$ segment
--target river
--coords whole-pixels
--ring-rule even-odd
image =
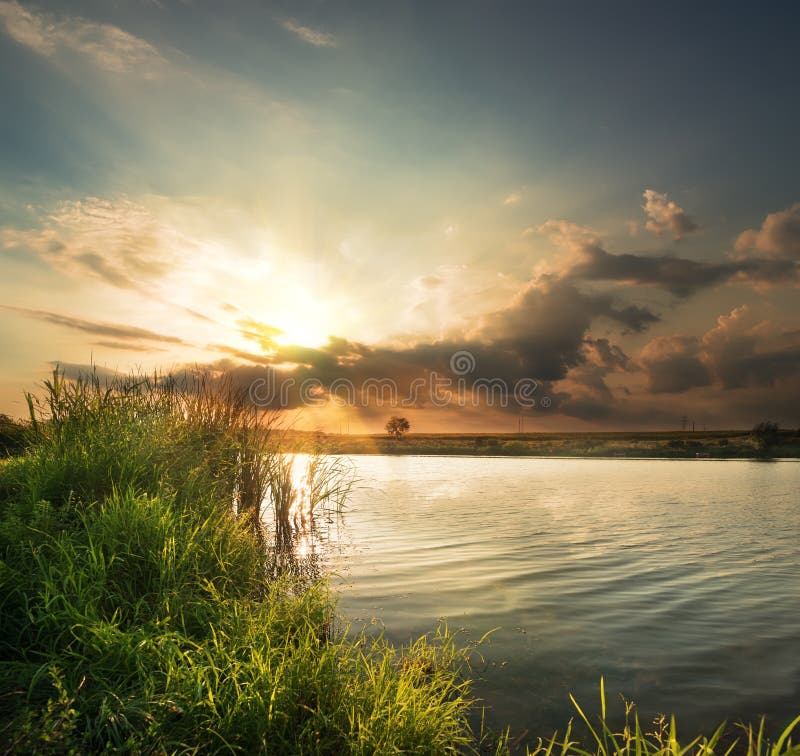
[[[598,681],[604,676],[610,706],[621,710],[617,692],[636,702],[647,724],[659,712],[676,713],[682,735],[710,732],[720,721],[753,720],[765,713],[773,730],[800,712],[800,463],[748,461],[410,457],[353,456],[359,482],[340,521],[329,527],[325,552],[340,590],[339,608],[355,628],[384,626],[387,637],[401,643],[445,621],[468,642],[497,627],[483,651],[486,663],[475,670],[475,692],[487,705],[487,721],[496,728],[509,724],[513,734],[548,735],[576,713],[567,697],[571,691],[586,709],[598,711]]]

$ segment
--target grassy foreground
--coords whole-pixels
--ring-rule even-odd
[[[264,460],[274,459],[270,436],[247,411],[220,401],[217,390],[178,391],[167,385],[140,383],[105,390],[95,383],[66,384],[56,375],[33,429],[29,451],[0,465],[0,753],[173,752],[315,753],[450,752],[469,749],[476,743],[467,721],[467,684],[457,672],[461,656],[445,631],[398,651],[383,642],[349,637],[333,623],[333,602],[324,585],[276,575],[271,544],[253,527],[252,494],[261,494],[277,474]]]
[[[513,745],[506,736],[492,743],[469,728],[469,683],[460,673],[467,655],[444,629],[398,650],[382,640],[350,635],[335,622],[335,606],[324,582],[301,579],[284,560],[291,509],[288,475],[272,433],[255,414],[231,394],[201,382],[187,391],[167,381],[128,381],[106,388],[91,380],[68,384],[56,373],[40,403],[31,400],[32,419],[26,452],[0,463],[0,753],[320,753],[329,754],[506,752]],[[740,733],[733,750],[720,731],[709,738],[679,743],[672,726],[646,735],[636,719],[619,732],[606,723],[604,695],[600,722],[586,721],[590,745],[576,743],[571,728],[527,752],[551,754],[765,754],[800,753],[790,742],[791,726],[770,746],[758,730]],[[311,488],[322,503],[340,494],[333,466],[324,463]],[[272,520],[263,516],[264,500],[272,501]]]

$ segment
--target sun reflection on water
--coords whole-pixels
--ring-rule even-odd
[[[270,548],[273,558],[273,570],[278,573],[287,572],[310,578],[318,577],[330,542],[331,528],[338,530],[342,513],[344,498],[348,495],[353,481],[352,466],[341,458],[302,453],[278,455],[273,461],[268,500],[264,503],[262,518],[264,528],[272,544]]]
[[[282,477],[285,483],[278,493],[279,500],[273,491],[273,507],[286,515],[276,517],[278,559],[287,563],[293,571],[314,574],[317,568],[325,535],[315,517],[315,509],[319,503],[315,499],[315,476],[316,468],[313,455],[299,453],[283,455],[281,460],[284,470]]]
[[[290,515],[294,525],[300,529],[305,529],[310,521],[313,506],[311,499],[312,479],[311,459],[309,455],[295,454],[291,461],[291,469],[292,503],[290,509]]]

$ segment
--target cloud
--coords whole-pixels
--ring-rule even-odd
[[[760,229],[756,230],[747,230],[740,234],[736,241],[736,251],[743,253],[750,250],[780,259],[800,262],[800,203],[796,203],[786,210],[769,214],[764,220]]]
[[[134,351],[146,353],[161,352],[168,351],[160,347],[156,347],[151,344],[136,344],[131,342],[121,341],[101,340],[93,342],[95,346],[99,346],[111,349],[127,351]]]
[[[637,369],[622,349],[605,338],[586,338],[583,344],[582,353],[583,359],[581,363],[569,371],[565,378],[559,381],[551,389],[558,398],[557,411],[567,416],[592,421],[620,414],[620,407],[617,395],[609,386],[605,379],[612,373],[625,373]]]
[[[104,258],[100,255],[94,252],[83,252],[75,255],[73,259],[74,263],[92,272],[99,278],[120,288],[135,288],[134,282],[130,279],[120,270],[116,268]]]
[[[520,204],[523,198],[523,194],[521,190],[515,190],[505,197],[503,201],[503,205],[511,206]]]
[[[100,69],[117,74],[133,74],[145,78],[157,78],[165,67],[166,61],[152,44],[111,24],[93,22],[77,16],[59,16],[29,9],[14,0],[3,0],[0,4],[0,18],[7,34],[17,42],[44,57],[54,60],[65,52],[79,55]]]
[[[544,276],[529,282],[506,307],[493,311],[457,337],[398,346],[373,346],[336,337],[317,349],[274,342],[278,330],[254,320],[240,321],[241,332],[260,344],[260,354],[222,344],[207,347],[228,357],[203,366],[212,372],[229,371],[236,385],[245,390],[255,381],[270,378],[273,386],[289,380],[288,389],[273,396],[273,409],[306,407],[300,387],[310,380],[323,400],[344,381],[355,394],[344,394],[366,419],[382,416],[390,405],[381,391],[386,381],[395,387],[394,399],[401,401],[412,394],[412,383],[432,374],[453,377],[451,357],[464,349],[473,357],[470,370],[461,376],[468,393],[480,397],[486,382],[500,380],[510,387],[521,379],[535,379],[539,385],[537,399],[547,395],[553,403],[548,413],[589,422],[611,419],[622,425],[671,422],[669,407],[652,403],[659,394],[681,395],[705,388],[716,392],[706,401],[724,407],[719,390],[735,391],[742,413],[752,411],[750,392],[776,386],[775,400],[783,408],[785,385],[794,385],[800,370],[800,330],[783,328],[772,322],[755,318],[749,307],[740,307],[721,317],[701,338],[689,335],[658,336],[645,345],[634,360],[608,338],[591,335],[597,320],[608,320],[624,328],[642,329],[658,319],[651,311],[619,303],[609,295],[582,291],[567,280]],[[121,347],[146,343],[179,343],[177,338],[130,326],[91,322],[46,311],[7,308],[41,320],[117,341]],[[484,407],[498,423],[501,413],[519,411],[513,400],[505,407],[489,406],[483,394]],[[423,390],[412,405],[417,409],[441,410]],[[624,376],[643,375],[643,391],[621,384]],[[691,398],[682,400],[687,412],[693,410]],[[766,417],[771,406],[767,401],[762,410]]]
[[[797,376],[800,372],[800,333],[795,330],[787,330],[768,320],[756,320],[752,308],[743,305],[718,318],[716,327],[707,332],[703,338],[703,346],[707,361],[717,381],[725,388],[730,389],[748,386],[772,386],[784,378]]]
[[[653,339],[639,353],[639,362],[644,368],[647,379],[647,390],[653,393],[680,393],[696,387],[707,386],[712,382],[708,369],[701,358],[701,344],[698,338],[684,336],[666,336]]]
[[[3,309],[46,322],[98,336],[127,341],[148,341],[179,345],[188,345],[183,339],[174,336],[163,334],[146,329],[127,325],[90,321],[48,311],[0,305]]]
[[[602,280],[645,285],[656,285],[668,290],[677,296],[685,297],[693,293],[696,289],[713,285],[720,282],[731,275],[727,271],[721,270],[719,266],[711,266],[687,259],[668,256],[648,256],[626,253],[617,255],[609,253],[600,247],[587,245],[580,250],[580,257],[565,273],[566,277],[571,278],[597,281]]]
[[[588,246],[598,246],[601,242],[601,237],[599,233],[588,227],[565,220],[549,220],[539,226],[537,230],[541,233],[549,237],[554,244],[568,251],[580,250]]]
[[[601,280],[660,287],[679,297],[688,297],[699,289],[734,281],[754,284],[783,283],[798,278],[797,266],[786,261],[757,259],[733,260],[717,263],[706,263],[668,255],[610,254],[600,247],[588,245],[581,249],[579,258],[564,274],[568,279]]]
[[[271,325],[265,324],[251,318],[242,318],[238,322],[241,335],[248,339],[257,343],[265,353],[274,353],[277,347],[276,340],[284,331]]]
[[[678,297],[685,298],[704,288],[731,282],[754,285],[779,284],[797,281],[800,277],[800,270],[793,260],[752,256],[726,259],[715,263],[701,262],[672,255],[661,255],[630,253],[613,254],[604,249],[598,233],[589,228],[562,220],[549,220],[537,229],[551,238],[553,242],[568,253],[560,258],[554,272],[565,280],[580,281],[610,281],[619,283],[661,287]]]
[[[582,292],[571,283],[555,278],[544,276],[527,285],[515,298],[509,306],[484,317],[473,335],[480,341],[505,349],[510,349],[531,374],[544,379],[562,378],[568,367],[581,361],[581,351],[586,333],[595,318],[606,318],[619,324],[631,331],[640,332],[659,320],[658,316],[646,309],[633,306],[617,306],[612,296]]]
[[[703,336],[677,335],[656,337],[644,346],[634,360],[609,338],[592,336],[591,329],[597,320],[610,320],[624,327],[645,327],[657,318],[647,310],[621,305],[608,296],[579,290],[568,281],[546,276],[528,283],[507,306],[489,313],[458,337],[413,343],[403,346],[374,346],[335,337],[319,348],[277,344],[271,339],[276,330],[257,321],[241,322],[240,328],[269,349],[257,353],[222,344],[207,347],[228,356],[201,367],[215,374],[224,371],[245,391],[257,381],[288,387],[273,395],[272,409],[307,408],[300,388],[310,380],[323,401],[331,395],[354,402],[359,416],[369,421],[388,412],[392,397],[399,402],[412,394],[412,384],[432,374],[453,377],[451,357],[464,349],[472,355],[471,370],[460,376],[469,395],[480,397],[490,422],[500,422],[503,413],[520,411],[513,400],[506,406],[489,405],[480,387],[497,379],[512,387],[522,377],[538,381],[537,399],[547,395],[552,402],[548,414],[589,422],[613,420],[618,425],[637,426],[677,422],[673,399],[666,405],[658,395],[681,395],[681,410],[709,419],[729,405],[738,408],[736,417],[769,416],[773,406],[786,409],[786,390],[792,390],[800,371],[800,330],[783,328],[770,321],[757,319],[747,306],[720,317]],[[30,316],[94,333],[128,334],[121,341],[163,336],[138,329],[102,323],[90,323],[48,312],[22,311]],[[406,410],[432,410],[452,420],[457,409],[439,407],[424,390]],[[775,389],[772,394],[761,396],[762,406],[754,405],[754,393]],[[336,389],[337,383],[352,386],[353,395]],[[387,383],[394,387],[394,395],[381,393]],[[703,389],[713,392],[698,400]],[[622,380],[629,375],[634,384]]]
[[[0,227],[0,252],[13,253],[19,251],[37,257],[52,269],[83,282],[93,279],[159,303],[208,324],[218,325],[217,321],[187,304],[196,301],[207,302],[207,297],[192,296],[192,286],[207,280],[217,281],[225,263],[216,240],[196,236],[185,228],[198,228],[198,211],[186,207],[180,203],[159,197],[147,197],[148,207],[122,196],[111,200],[92,197],[61,202],[48,211],[30,207],[35,225],[25,228],[10,226]],[[178,296],[185,302],[173,301]]]
[[[606,338],[598,338],[594,339],[588,338],[584,342],[584,349],[587,357],[587,361],[601,368],[607,372],[623,372],[629,370],[630,359],[626,353],[617,345],[613,344]]]
[[[644,346],[638,357],[638,362],[646,373],[648,390],[654,393],[679,393],[694,388],[708,386],[729,390],[758,387],[769,387],[800,375],[800,331],[783,329],[769,320],[756,320],[750,307],[742,306],[718,317],[716,326],[699,338],[690,336],[657,337]]]
[[[265,365],[270,365],[273,361],[273,356],[262,354],[258,354],[226,345],[215,344],[209,345],[208,349],[216,351],[236,358],[242,361]]]
[[[649,219],[645,224],[645,228],[660,236],[666,233],[670,233],[674,239],[678,240],[697,230],[698,226],[687,214],[684,210],[673,201],[671,201],[666,193],[660,193],[647,188],[643,194],[645,201],[642,207]]]
[[[303,25],[291,18],[287,18],[280,22],[282,27],[293,34],[306,43],[318,47],[338,47],[338,42],[335,36],[329,33]]]
[[[159,220],[143,206],[123,198],[112,200],[88,197],[81,200],[62,201],[54,210],[37,218],[38,226],[30,229],[20,229],[8,226],[0,228],[0,246],[4,248],[26,248],[54,267],[77,276],[88,274],[120,288],[143,288],[171,271],[178,257],[189,256],[196,247],[196,242]]]
[[[375,391],[388,380],[394,386],[400,399],[412,393],[412,383],[432,374],[453,377],[451,359],[455,353],[466,350],[473,358],[471,369],[461,376],[468,390],[479,394],[489,382],[499,380],[512,387],[521,379],[535,379],[540,385],[540,395],[544,395],[553,381],[564,379],[571,370],[585,366],[584,384],[591,378],[598,389],[605,374],[627,371],[630,360],[621,349],[604,338],[595,340],[587,334],[596,319],[609,319],[625,328],[642,329],[658,318],[647,310],[618,304],[609,296],[581,292],[570,283],[545,277],[530,282],[508,305],[485,316],[460,335],[434,341],[421,341],[401,346],[373,346],[333,337],[319,349],[274,343],[274,329],[252,320],[240,322],[243,333],[261,345],[265,352],[256,354],[226,346],[216,346],[217,350],[249,365],[237,365],[229,361],[213,362],[210,369],[231,369],[245,388],[256,379],[269,376],[278,381],[290,380],[294,383],[280,406],[300,407],[299,387],[306,381],[317,381],[323,395],[342,380],[354,387],[358,404],[372,411],[377,409]],[[568,403],[570,394],[549,392],[551,398]],[[429,396],[418,396],[417,407],[430,406]]]

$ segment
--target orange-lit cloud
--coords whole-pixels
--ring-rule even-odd
[[[645,224],[645,228],[659,236],[668,233],[672,235],[674,239],[679,240],[699,229],[698,225],[679,205],[670,199],[666,193],[660,193],[651,189],[646,189],[643,194],[645,201],[642,207],[649,219]]]

